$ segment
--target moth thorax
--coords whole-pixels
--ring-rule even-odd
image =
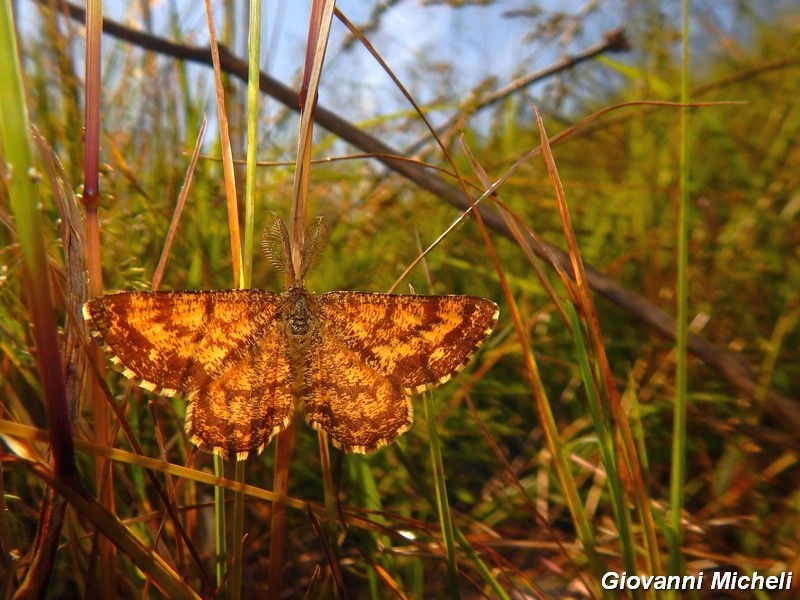
[[[309,299],[303,289],[290,290],[286,310],[286,320],[288,327],[288,333],[291,335],[301,337],[309,333],[312,327],[315,318],[309,307]]]

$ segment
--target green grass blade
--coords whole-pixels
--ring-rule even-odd
[[[453,536],[467,556],[474,565],[497,599],[509,600],[509,596],[494,576],[491,570],[474,550],[466,537],[457,527],[453,527]],[[434,495],[422,480],[418,471],[405,454],[399,444],[393,444],[392,448],[396,457],[406,470],[417,490],[433,508],[437,505]]]
[[[232,558],[229,582],[230,586],[230,599],[235,600],[240,600],[242,596],[243,562],[244,520],[244,494],[242,490],[236,490],[234,494],[234,507],[231,544],[232,548]],[[234,478],[237,483],[245,484],[245,461],[236,459],[235,464],[235,471]]]
[[[255,213],[256,177],[257,165],[257,145],[258,133],[260,62],[261,14],[261,2],[251,0],[250,6],[248,55],[247,120],[247,135],[245,201],[245,221],[243,263],[243,287],[250,287],[252,271]]]
[[[215,538],[215,547],[216,561],[215,566],[216,582],[218,586],[224,579],[226,574],[227,556],[225,502],[225,489],[219,486],[214,486],[214,516]],[[214,466],[214,473],[217,478],[224,478],[224,460],[216,454],[213,456]]]
[[[250,10],[248,49],[249,61],[247,107],[247,142],[246,165],[244,246],[242,252],[242,271],[238,286],[243,289],[251,287],[255,212],[255,183],[257,151],[258,98],[261,16],[261,2],[250,1]],[[242,596],[244,521],[244,493],[237,490],[234,494],[234,511],[232,527],[232,545],[233,557],[230,576],[230,597],[234,600],[239,600]],[[239,483],[245,484],[245,462],[237,459],[235,463],[235,480]]]
[[[628,573],[633,574],[637,572],[635,557],[635,541],[632,534],[629,510],[629,498],[620,479],[613,440],[613,434],[599,411],[600,403],[595,386],[585,342],[577,313],[573,304],[568,302],[567,308],[574,337],[577,355],[591,416],[598,441],[598,445],[607,476],[612,506],[622,548],[623,559]]]
[[[391,525],[383,515],[384,508],[377,482],[369,461],[366,457],[357,455],[348,456],[347,467],[359,493],[360,501],[371,514],[371,520],[385,528]],[[379,553],[379,548],[390,549],[392,545],[391,537],[375,533],[368,541],[366,552],[371,556],[379,556],[378,563],[389,572],[394,572],[391,553],[383,551]],[[377,600],[383,597],[379,583],[379,578],[374,569],[370,568],[366,572],[369,590],[369,597]]]
[[[3,83],[0,87],[0,145],[3,149],[9,197],[24,267],[23,275],[27,296],[27,304],[37,348],[36,356],[50,425],[52,450],[57,472],[62,478],[77,479],[69,413],[66,396],[66,386],[48,275],[50,270],[38,204],[39,195],[31,177],[34,167],[31,137],[10,0],[5,0],[0,7],[0,71],[3,75]]]
[[[668,530],[669,564],[669,573],[677,575],[683,571],[683,557],[681,552],[682,534],[682,518],[686,472],[686,465],[687,376],[688,302],[688,213],[688,107],[680,110],[680,158],[680,175],[679,210],[677,227],[678,249],[677,321],[676,342],[677,353],[676,364],[676,396],[673,425],[670,490],[670,526]],[[683,0],[683,58],[681,88],[681,102],[688,103],[689,69],[689,20],[690,8],[688,0]]]
[[[444,468],[436,423],[436,418],[433,408],[432,394],[428,392],[423,395],[424,412],[428,423],[429,433],[430,460],[434,478],[436,504],[444,543],[447,555],[447,564],[451,598],[459,598],[458,569],[452,521],[447,493]]]

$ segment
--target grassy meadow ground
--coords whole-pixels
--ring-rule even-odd
[[[212,70],[177,50],[186,63],[116,33],[104,38],[100,87],[99,248],[92,247],[77,192],[85,179],[83,138],[84,36],[76,21],[30,5],[41,15],[42,30],[16,29],[27,114],[41,141],[29,137],[37,176],[19,185],[18,132],[1,139],[5,167],[0,188],[0,498],[0,588],[5,597],[36,597],[49,581],[48,597],[265,597],[270,593],[289,598],[505,598],[620,597],[600,584],[604,573],[679,574],[733,570],[743,574],[794,572],[794,592],[733,591],[729,597],[792,597],[800,583],[800,359],[800,104],[800,12],[782,13],[766,23],[744,9],[735,16],[750,29],[746,40],[721,36],[692,57],[685,93],[693,107],[681,109],[680,21],[647,31],[647,10],[631,14],[629,53],[608,53],[554,77],[545,98],[520,90],[483,109],[464,101],[464,89],[410,89],[412,96],[434,93],[431,112],[445,108],[455,124],[437,144],[411,107],[359,123],[319,124],[315,132],[307,212],[325,217],[330,239],[308,282],[309,290],[387,291],[404,271],[493,181],[509,176],[481,205],[483,219],[465,218],[398,284],[398,293],[477,295],[500,304],[500,323],[464,373],[414,400],[415,424],[397,443],[364,457],[320,447],[320,437],[298,417],[287,435],[237,468],[197,451],[184,434],[185,398],[162,398],[132,385],[93,350],[80,321],[79,306],[89,293],[85,273],[99,260],[105,290],[150,290],[173,222],[176,228],[159,288],[177,290],[232,288],[231,228],[218,135],[213,116],[180,217],[172,221],[204,113],[214,114]],[[293,111],[272,101],[258,124],[260,166],[253,181],[256,233],[272,210],[289,217],[298,124]],[[54,373],[41,368],[46,355],[66,366],[61,389],[75,445],[74,466],[50,434],[65,423],[54,418]],[[244,159],[247,115],[245,82],[225,76],[234,159]],[[261,253],[257,241],[243,251],[252,261],[252,286],[279,292],[284,279]],[[11,89],[14,44],[0,41],[4,88]],[[536,103],[552,147],[515,164],[542,144],[531,103]],[[377,163],[378,139],[411,161]],[[3,96],[1,118],[24,120],[17,98]],[[691,30],[712,38],[715,25],[694,12]],[[333,114],[344,112],[345,91],[320,103]],[[59,352],[50,353],[41,340],[49,317]],[[231,8],[219,14],[219,36],[241,15]],[[589,277],[573,282],[566,274],[580,257]],[[687,326],[685,345],[670,336],[676,317]],[[247,178],[243,161],[235,165],[241,200]],[[38,247],[44,269],[25,273]],[[284,477],[288,500],[272,494]],[[377,13],[376,22],[391,28],[388,14]],[[664,597],[637,589],[630,597]]]

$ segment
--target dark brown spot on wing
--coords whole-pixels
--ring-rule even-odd
[[[212,451],[226,458],[235,457],[243,460],[253,448],[260,452],[273,436],[288,426],[294,409],[293,376],[287,350],[287,343],[280,324],[276,322],[270,334],[265,336],[257,349],[218,379],[190,395],[190,403],[187,412],[186,429],[193,442],[205,450]]]
[[[488,300],[467,296],[434,296],[369,294],[353,292],[333,292],[319,296],[319,303],[323,318],[339,341],[354,352],[370,367],[399,383],[405,390],[418,391],[443,383],[463,367],[492,330],[497,320],[497,306]]]
[[[167,390],[169,394],[195,391],[220,377],[256,348],[274,320],[279,304],[279,296],[262,290],[227,290],[194,292],[125,292],[106,295],[86,302],[84,314],[95,335],[118,362],[126,367],[125,374],[146,381],[148,389]]]
[[[348,452],[364,453],[372,451],[393,441],[400,435],[409,429],[413,421],[413,408],[410,400],[399,386],[363,362],[356,353],[339,343],[330,327],[325,326],[322,332],[319,344],[310,351],[302,394],[307,422],[316,429],[321,428],[327,432],[335,445]]]

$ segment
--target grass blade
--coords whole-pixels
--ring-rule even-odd
[[[445,478],[445,473],[439,441],[435,414],[433,408],[432,394],[428,392],[423,395],[424,412],[428,423],[429,433],[430,460],[434,478],[434,487],[436,499],[436,507],[438,512],[442,536],[447,556],[447,564],[451,598],[459,598],[458,571],[453,531],[452,517],[450,511]]]
[[[27,295],[27,304],[37,348],[36,356],[50,425],[52,451],[57,476],[76,482],[78,477],[74,459],[70,419],[66,395],[66,388],[57,332],[57,327],[47,274],[49,269],[45,238],[37,206],[38,193],[30,176],[34,171],[32,144],[23,88],[10,0],[4,0],[0,9],[0,71],[3,75],[3,84],[0,88],[0,143],[4,151],[4,159],[8,173],[3,175],[7,182],[12,212],[16,220],[16,229],[24,266],[23,276]]]
[[[674,409],[670,488],[670,515],[667,539],[670,554],[669,563],[669,574],[680,574],[683,570],[683,558],[681,550],[682,537],[682,519],[686,462],[687,376],[688,310],[688,196],[688,107],[680,109],[679,133],[680,145],[680,160],[679,207],[677,230],[678,249],[677,264],[678,281],[677,286],[676,349],[676,396]],[[683,19],[682,36],[683,62],[682,66],[681,97],[682,103],[688,102],[689,52],[689,22],[690,6],[688,0],[682,2]]]

